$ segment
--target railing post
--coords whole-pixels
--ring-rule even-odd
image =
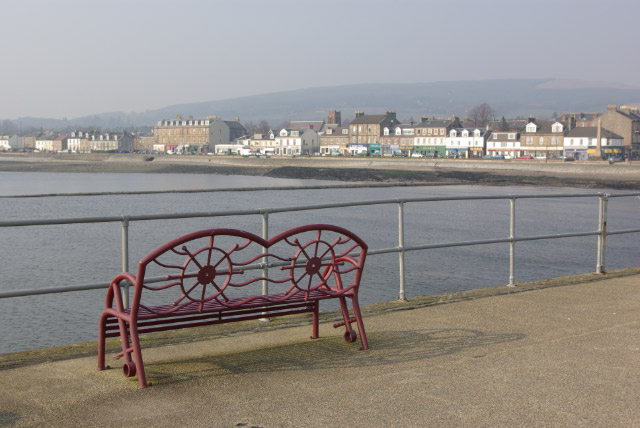
[[[602,260],[601,256],[602,252],[602,241],[603,219],[603,195],[599,195],[598,212],[598,226],[597,245],[596,268],[596,274],[602,274],[602,266],[601,264]]]
[[[398,202],[398,231],[399,265],[399,300],[406,300],[405,295],[405,280],[404,257],[404,202]]]
[[[129,272],[129,261],[128,238],[128,229],[130,220],[129,216],[123,216],[122,225],[122,272]],[[121,287],[124,307],[129,309],[129,289],[130,285],[129,281],[124,281],[123,287]]]
[[[269,215],[267,211],[262,214],[262,238],[266,240],[268,239],[268,223]],[[263,257],[261,261],[262,261],[263,266],[262,268],[263,278],[267,278],[268,278],[268,274],[269,270],[267,266],[268,264],[268,257]],[[262,294],[267,296],[268,292],[268,280],[264,279],[262,281]],[[263,255],[267,253],[268,249],[263,247],[262,251]]]
[[[600,265],[600,273],[602,274],[606,273],[606,247],[607,225],[607,220],[608,200],[609,194],[604,194],[601,199],[602,203],[602,209],[601,232],[601,246],[599,263]]]
[[[262,274],[264,279],[262,281],[262,294],[267,296],[268,292],[268,282],[267,280],[269,271],[268,266],[268,257],[263,256],[261,260],[262,266]],[[269,235],[268,228],[268,221],[269,215],[267,211],[262,214],[262,238],[267,240]],[[271,318],[265,317],[258,320],[265,322],[270,322]],[[266,254],[269,249],[262,247],[262,254]],[[262,312],[262,315],[266,315],[266,312]]]
[[[599,194],[599,211],[598,226],[597,255],[596,273],[601,274],[605,273],[606,232],[607,222],[607,216],[608,194]]]
[[[516,214],[516,198],[511,196],[510,201],[510,233],[509,237],[510,241],[509,263],[509,280],[508,287],[515,287],[515,277],[514,273],[515,269],[515,234],[516,228],[515,224]]]

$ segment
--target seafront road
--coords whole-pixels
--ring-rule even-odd
[[[309,340],[310,325],[268,331],[244,332],[208,340],[143,349],[151,388],[138,389],[136,380],[122,378],[119,361],[107,360],[115,369],[97,372],[95,356],[28,365],[0,370],[0,427],[64,426],[99,427],[143,426],[154,427],[627,427],[640,425],[640,274],[587,282],[491,296],[408,310],[383,311],[365,316],[371,350],[358,351],[359,344],[345,344],[341,330],[322,323],[320,340]]]

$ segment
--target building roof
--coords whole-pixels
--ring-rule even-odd
[[[320,136],[322,137],[329,136],[333,137],[337,136],[348,137],[348,128],[344,128],[340,126],[333,124],[326,124],[324,128],[324,133]],[[329,130],[331,130],[331,134],[328,133]],[[342,132],[347,131],[346,134]]]
[[[516,135],[516,139],[520,132],[518,131],[492,131],[493,138],[499,139],[502,138],[508,139],[508,136],[514,134]]]
[[[427,119],[429,120],[424,120],[414,126],[417,128],[441,128],[446,127],[453,123],[453,120],[449,119]]]
[[[290,121],[287,126],[288,128],[298,130],[304,130],[312,128],[315,132],[320,132],[325,124],[325,120],[320,120],[318,121]]]
[[[452,131],[454,130],[458,132],[458,133],[462,133],[465,130],[469,132],[470,136],[473,136],[473,134],[476,130],[480,131],[480,136],[484,136],[492,132],[490,130],[488,131],[482,128],[453,128]]]
[[[224,123],[232,129],[236,129],[241,130],[244,132],[246,132],[246,130],[242,124],[237,121],[224,121]]]
[[[526,131],[526,127],[530,122],[526,123],[520,131],[521,135],[534,135],[549,134],[560,135],[566,133],[567,127],[567,123],[557,120],[545,121],[547,120],[535,120],[534,118],[533,122],[539,127],[535,133],[531,133]],[[556,132],[552,132],[552,125],[557,122],[563,125],[563,132],[561,133]]]
[[[597,138],[597,127],[577,127],[568,132],[566,136],[568,138]],[[601,137],[608,138],[623,139],[623,137],[610,131],[606,129],[602,128],[601,133]]]

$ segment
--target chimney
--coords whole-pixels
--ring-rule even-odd
[[[240,122],[240,118],[239,117],[235,117],[234,120],[235,122],[239,123]]]
[[[536,119],[533,117],[529,117],[527,123],[535,123]]]
[[[357,110],[359,111],[355,111],[355,117],[356,119],[361,117],[364,116],[364,113],[365,112]]]
[[[421,117],[421,122],[419,123],[423,124],[427,122],[429,120],[427,116],[423,115]]]
[[[391,120],[396,120],[396,113],[393,111],[388,110],[388,111],[385,112],[386,117]]]
[[[566,113],[562,113],[561,117],[561,121],[565,121],[567,120],[567,116]]]
[[[328,124],[335,124],[339,125],[342,123],[341,118],[341,113],[340,111],[332,110],[333,111],[329,111],[328,118]]]
[[[595,121],[598,117],[598,113],[596,112],[594,112],[593,115],[593,120]]]
[[[608,105],[608,110],[609,112],[613,112],[617,111],[617,105],[615,104],[612,104]]]

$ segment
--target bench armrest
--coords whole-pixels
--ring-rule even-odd
[[[122,298],[120,292],[120,282],[125,280],[130,282],[132,286],[135,286],[137,282],[136,276],[130,273],[125,272],[118,275],[113,279],[109,287],[106,298],[105,304],[105,308],[113,308],[113,303],[114,297],[116,300],[116,306],[119,311],[122,311],[124,308],[122,304]]]

